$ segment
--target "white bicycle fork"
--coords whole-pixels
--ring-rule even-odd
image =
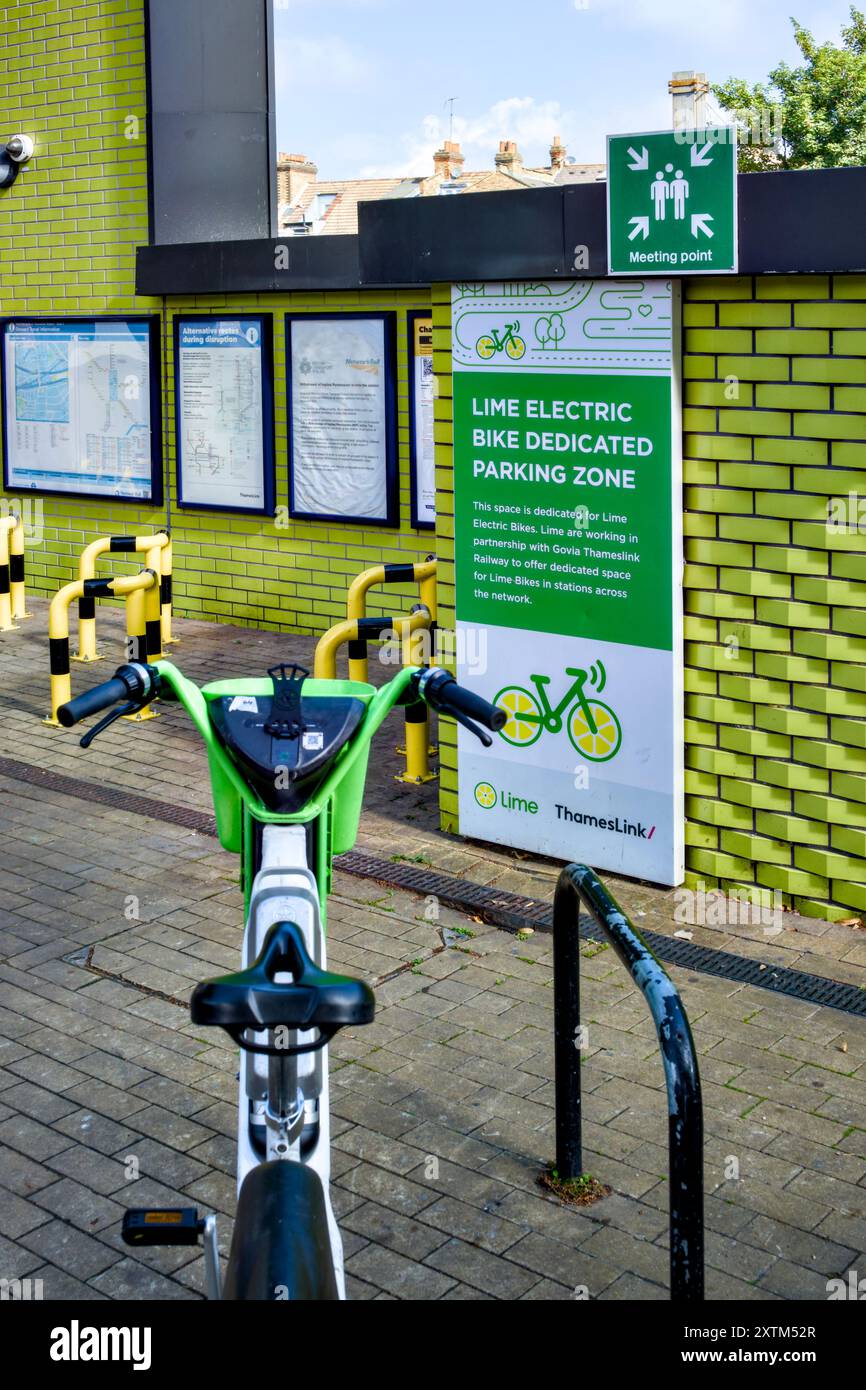
[[[335,1277],[340,1299],[346,1299],[342,1243],[330,1200],[330,1121],[327,1047],[298,1057],[277,1059],[242,1051],[240,1059],[238,1113],[238,1193],[249,1171],[265,1159],[306,1163],[316,1170],[323,1187]],[[301,929],[308,954],[319,967],[326,968],[326,950],[315,877],[308,864],[306,832],[304,825],[270,825],[263,827],[262,861],[253,885],[243,943],[242,969],[250,967],[261,953],[268,930],[278,922],[293,922]],[[288,1046],[297,1046],[313,1040],[315,1031],[290,1033]],[[267,1043],[268,1033],[253,1034],[254,1042]]]

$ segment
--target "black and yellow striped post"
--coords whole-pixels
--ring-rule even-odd
[[[398,782],[420,785],[435,779],[438,774],[430,769],[430,754],[436,751],[430,745],[428,707],[422,699],[405,707],[405,745],[396,749],[407,758],[405,771],[394,775]],[[395,626],[401,645],[402,665],[412,667],[429,664],[430,658],[429,652],[433,631],[433,616],[425,604],[419,603],[414,606],[408,619],[401,619]]]
[[[31,616],[26,609],[25,570],[25,532],[23,520],[20,516],[16,518],[16,525],[11,531],[9,539],[10,590],[13,622],[17,623]]]
[[[60,728],[57,712],[58,708],[72,698],[70,667],[69,621],[69,608],[76,599],[80,600],[85,592],[85,581],[77,580],[61,588],[52,598],[49,613],[50,680],[51,712],[43,722],[53,727]]]
[[[170,533],[166,532],[167,542],[160,552],[160,598],[161,608],[162,646],[177,644],[181,640],[172,634],[172,581],[173,559],[173,545]]]
[[[96,580],[96,562],[102,555],[110,553],[145,554],[147,567],[156,569],[160,577],[160,589],[165,565],[164,555],[168,552],[167,571],[171,575],[171,540],[167,530],[149,535],[101,537],[91,543],[83,550],[79,563],[79,580],[86,582]],[[97,650],[96,633],[96,597],[89,592],[79,602],[78,651],[72,660],[88,663],[103,659]],[[169,578],[168,623],[169,635],[171,625],[170,582]]]
[[[429,614],[423,606],[419,605],[417,611],[405,618],[377,617],[354,620],[346,619],[335,625],[319,639],[314,656],[314,676],[318,679],[337,679],[337,653],[343,645],[349,646],[362,640],[366,643],[395,635],[400,642],[402,653],[407,635],[429,629]],[[350,679],[359,679],[350,674]]]
[[[367,595],[371,588],[389,584],[419,584],[421,601],[430,610],[433,626],[430,632],[435,632],[436,614],[436,580],[437,562],[435,556],[428,556],[425,561],[414,563],[388,563],[372,567],[358,575],[350,586],[347,596],[347,618],[358,620],[360,624],[366,617],[366,605]],[[362,629],[359,636],[349,647],[349,677],[354,680],[368,681],[368,653],[367,640]]]
[[[347,596],[347,618],[357,620],[359,627],[358,639],[349,643],[349,674],[351,679],[368,680],[368,643],[366,625],[377,621],[366,618],[367,593],[374,587],[387,584],[415,584],[419,585],[421,604],[412,609],[413,613],[423,607],[430,620],[412,630],[413,666],[435,661],[437,622],[437,560],[433,554],[421,562],[381,564],[362,572],[351,584]],[[428,759],[439,751],[431,744],[429,736],[429,714],[426,704],[420,701],[417,706],[406,708],[405,746],[398,746],[397,751],[407,757],[407,773],[399,775],[398,780],[415,783],[432,780]],[[422,649],[415,634],[422,626],[425,632]]]
[[[127,651],[129,660],[146,662],[148,658],[145,594],[149,589],[159,593],[159,576],[147,568],[136,575],[99,579],[76,580],[65,586],[52,598],[49,611],[50,684],[51,712],[43,722],[53,727],[61,727],[57,715],[58,708],[72,698],[70,668],[69,609],[75,600],[119,597],[126,598],[127,628]],[[148,707],[141,714],[126,716],[132,719],[157,717]]]
[[[11,631],[17,629],[18,624],[14,621],[11,585],[11,556],[10,539],[19,526],[19,519],[13,515],[0,517],[0,631]]]

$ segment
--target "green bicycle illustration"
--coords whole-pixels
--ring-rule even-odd
[[[495,329],[490,332],[479,337],[476,344],[476,351],[482,359],[489,360],[498,352],[505,351],[509,357],[516,361],[522,358],[526,351],[526,342],[518,336],[520,325],[519,320],[511,324],[506,324],[501,336]]]
[[[508,714],[507,722],[498,735],[514,747],[530,747],[546,732],[555,734],[561,731],[564,722],[569,739],[575,750],[591,761],[604,762],[614,758],[622,743],[622,731],[619,719],[609,706],[585,693],[586,684],[601,692],[606,684],[605,668],[600,661],[588,672],[578,668],[566,668],[565,674],[574,680],[555,708],[549,702],[547,690],[551,677],[533,674],[529,677],[535,688],[534,693],[518,685],[510,685],[503,688],[492,702]]]

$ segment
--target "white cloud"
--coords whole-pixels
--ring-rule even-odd
[[[574,113],[564,109],[557,100],[539,101],[529,96],[521,97],[513,96],[496,102],[485,111],[474,116],[454,115],[453,138],[460,143],[465,156],[467,169],[492,169],[494,155],[502,138],[516,141],[526,164],[547,164],[552,137],[558,134],[568,143],[569,133],[577,128],[578,123]],[[404,133],[399,140],[405,153],[387,164],[369,165],[360,171],[362,177],[381,177],[428,174],[433,170],[432,155],[449,136],[450,120],[447,114],[427,114],[416,129]]]

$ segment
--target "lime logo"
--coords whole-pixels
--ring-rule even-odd
[[[478,805],[486,809],[490,809],[495,805],[497,798],[497,794],[495,788],[488,782],[483,781],[476,785],[474,792],[475,799]]]
[[[535,801],[527,799],[509,791],[502,790],[498,792],[496,788],[488,782],[482,781],[477,784],[474,790],[474,796],[478,805],[485,809],[491,809],[498,804],[504,810],[525,814],[534,815],[538,813],[538,805]]]

